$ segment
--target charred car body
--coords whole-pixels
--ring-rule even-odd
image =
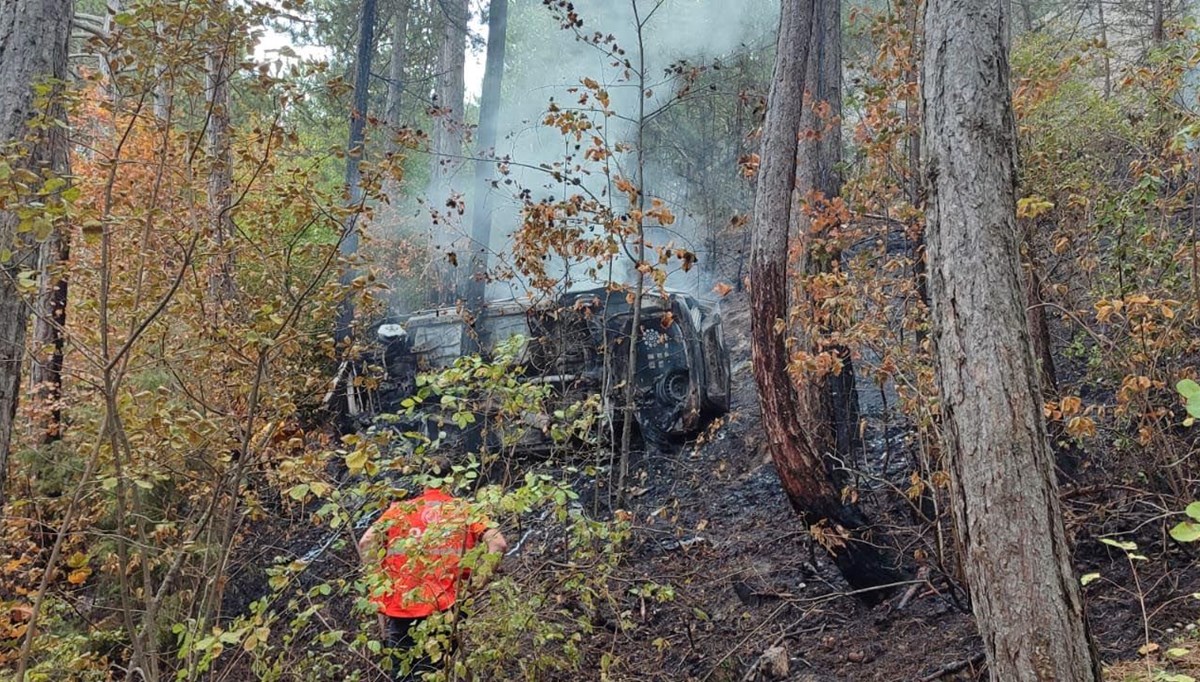
[[[623,405],[625,381],[632,381],[635,391],[635,421],[645,441],[655,446],[700,432],[707,419],[730,410],[730,366],[718,307],[681,292],[645,294],[640,314],[636,365],[630,372],[628,347],[635,309],[627,293],[600,288],[563,294],[557,301],[532,304],[514,299],[488,302],[478,316],[473,329],[466,333],[463,315],[455,307],[424,311],[383,321],[374,327],[375,346],[363,363],[383,372],[371,390],[362,389],[361,382],[343,381],[347,411],[362,421],[380,413],[398,412],[402,401],[415,392],[417,373],[444,368],[475,349],[467,346],[471,340],[485,356],[501,342],[518,334],[528,339],[521,358],[525,380],[551,384],[562,402],[608,393],[605,404]],[[341,372],[355,372],[356,368],[344,365]],[[609,414],[608,419],[618,421],[618,414]]]

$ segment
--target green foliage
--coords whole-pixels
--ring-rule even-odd
[[[410,665],[416,651],[424,651],[436,661],[445,661],[458,679],[485,680],[500,679],[541,680],[553,673],[576,673],[585,662],[583,651],[598,619],[612,617],[623,627],[632,627],[623,604],[626,599],[664,601],[674,597],[670,585],[641,584],[626,595],[609,585],[620,566],[629,529],[626,523],[589,518],[579,506],[579,496],[564,479],[530,470],[503,484],[489,483],[483,457],[458,455],[449,472],[412,474],[426,459],[442,451],[452,454],[444,433],[399,432],[386,427],[387,418],[376,432],[345,438],[346,448],[327,452],[323,459],[342,459],[354,477],[349,485],[336,486],[305,476],[286,491],[287,498],[311,505],[313,522],[330,533],[330,551],[344,555],[364,521],[393,500],[398,486],[410,490],[433,485],[453,492],[468,505],[466,515],[523,535],[512,540],[518,554],[505,560],[502,572],[497,573],[498,558],[481,545],[465,553],[460,564],[471,571],[453,611],[426,620],[415,634],[415,650],[389,653],[374,630],[374,609],[367,597],[382,587],[383,575],[368,569],[356,574],[324,572],[319,557],[309,561],[280,558],[267,571],[268,591],[228,625],[200,632],[193,621],[175,625],[179,656],[195,662],[179,675],[180,680],[228,670],[247,657],[255,679],[279,680],[300,650],[309,680],[355,679],[373,668],[385,671]],[[409,416],[420,413],[441,426],[468,425],[485,403],[487,423],[514,423],[542,408],[548,392],[545,385],[521,381],[518,361],[524,340],[518,338],[500,346],[491,362],[476,356],[464,357],[444,371],[420,376],[418,393],[404,404]],[[545,431],[573,434],[596,418],[597,403],[586,403],[553,414]],[[333,628],[325,613],[351,610],[350,629]],[[451,640],[465,643],[455,653]]]
[[[1179,542],[1188,543],[1194,542],[1200,539],[1200,502],[1193,502],[1186,507],[1185,512],[1190,519],[1182,522],[1171,528],[1169,532],[1172,538]]]

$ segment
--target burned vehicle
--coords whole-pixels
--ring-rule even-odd
[[[469,331],[459,309],[443,308],[385,320],[374,327],[375,347],[367,361],[383,374],[370,390],[361,389],[361,382],[347,382],[346,408],[362,417],[399,411],[401,402],[415,391],[417,373],[448,367],[461,357],[477,349],[485,356],[498,344],[517,335],[527,338],[520,360],[525,381],[550,384],[562,401],[578,400],[590,395],[607,394],[606,405],[623,405],[626,382],[632,380],[635,393],[634,420],[645,442],[656,446],[700,432],[708,419],[730,409],[730,363],[717,306],[682,292],[647,293],[642,300],[635,368],[627,367],[634,307],[627,293],[601,288],[567,293],[555,300],[534,304],[513,299],[488,302]],[[617,422],[621,414],[608,414],[608,419]],[[343,366],[342,372],[355,372],[355,368]]]

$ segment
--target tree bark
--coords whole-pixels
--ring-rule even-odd
[[[48,82],[55,84],[49,95],[50,108],[46,113],[51,117],[62,116],[61,104],[58,100],[59,86],[66,77],[68,46],[73,9],[72,0],[8,0],[0,5],[0,144],[15,143],[20,150],[12,159],[17,167],[27,169],[44,178],[47,172],[65,177],[67,168],[55,166],[55,150],[65,150],[65,143],[59,137],[67,133],[57,125],[31,128],[29,124],[36,112],[35,86]],[[4,508],[11,441],[17,404],[29,310],[16,285],[18,274],[23,270],[36,267],[37,249],[25,235],[18,233],[18,218],[12,210],[0,210],[0,244],[11,251],[12,256],[0,266],[0,510]]]
[[[359,223],[363,192],[360,164],[364,156],[365,128],[368,109],[368,97],[371,66],[374,49],[374,33],[377,10],[377,0],[363,0],[360,15],[359,38],[357,48],[354,96],[350,114],[345,181],[347,187],[349,211],[343,226],[343,234],[339,246],[339,252],[345,262],[341,282],[345,289],[339,302],[335,336],[335,340],[340,348],[352,339],[355,310],[350,285],[357,275],[355,269],[349,261],[356,256],[359,244]]]
[[[1027,275],[1025,280],[1026,302],[1026,319],[1030,335],[1031,345],[1038,368],[1038,375],[1041,382],[1041,388],[1043,396],[1056,396],[1058,392],[1058,384],[1049,331],[1048,319],[1043,294],[1044,285],[1038,270],[1038,265],[1031,257],[1026,267]]]
[[[1100,666],[1088,632],[1078,581],[1072,570],[1025,313],[1016,218],[1016,132],[1009,81],[1007,4],[983,0],[928,0],[925,17],[926,48],[923,67],[923,108],[925,175],[928,190],[927,237],[935,354],[939,380],[952,511],[978,626],[984,642],[992,679],[1008,682],[1100,681]]]
[[[1022,27],[1025,33],[1033,32],[1034,28],[1034,24],[1033,13],[1031,4],[1031,0],[1016,0],[1021,12]]]
[[[842,183],[840,168],[841,160],[842,71],[841,54],[841,0],[815,0],[814,27],[808,53],[805,81],[808,87],[806,102],[802,112],[798,159],[797,192],[802,203],[811,197],[819,201],[828,201],[840,195]],[[813,441],[821,452],[836,453],[844,460],[852,454],[857,432],[858,404],[853,363],[848,348],[810,343],[815,351],[836,353],[842,364],[841,372],[820,377],[816,381],[808,382],[798,394],[801,414],[811,415]],[[795,212],[798,237],[803,245],[803,274],[809,276],[832,272],[841,257],[840,249],[824,234],[814,234],[808,210]]]
[[[62,376],[65,348],[65,331],[69,286],[67,270],[70,256],[70,227],[64,224],[55,229],[51,236],[40,244],[38,249],[39,285],[34,319],[33,348],[34,357],[30,369],[30,383],[33,389],[33,399],[37,407],[36,438],[43,445],[59,440],[62,434]],[[61,170],[64,176],[70,173],[68,135],[62,130],[53,135],[53,167]]]
[[[450,180],[460,166],[463,147],[465,84],[465,55],[469,9],[468,0],[436,0],[436,7],[441,9],[440,23],[442,36],[438,54],[431,152],[431,167],[429,196],[432,210],[440,216],[434,228],[433,243],[436,250],[446,251],[456,241],[448,217],[455,212],[446,205],[451,197]],[[438,266],[437,300],[438,304],[449,304],[455,300],[457,279],[449,267],[448,257],[435,254],[434,261]]]
[[[907,190],[909,204],[915,209],[919,209],[923,202],[920,174],[921,154],[921,133],[919,120],[918,67],[914,59],[905,73],[905,79],[909,94],[905,96],[905,116],[908,129],[907,144],[908,177]],[[907,227],[906,238],[912,263],[913,279],[918,298],[928,308],[929,302],[926,267],[925,239],[924,230],[919,218],[914,218]],[[911,55],[919,54],[920,44],[918,25],[920,11],[919,0],[910,0],[903,5],[910,38]],[[917,330],[917,345],[920,346],[925,334],[922,328]]]
[[[857,589],[878,587],[894,581],[895,574],[886,566],[881,552],[870,541],[866,520],[855,507],[843,503],[806,423],[797,418],[799,403],[788,369],[789,360],[784,338],[787,309],[787,270],[789,227],[792,217],[806,65],[813,28],[814,0],[783,0],[774,70],[763,133],[750,251],[752,365],[758,389],[768,446],[790,503],[809,526],[814,538],[828,550],[851,586]],[[882,595],[880,591],[866,593],[868,600]]]
[[[387,149],[392,152],[397,151],[395,129],[401,126],[403,93],[405,81],[405,71],[408,55],[408,36],[409,20],[413,0],[397,0],[397,9],[392,29],[392,50],[389,63],[388,82],[385,112],[385,120],[389,127]]]
[[[1153,14],[1152,39],[1155,44],[1160,44],[1164,41],[1165,37],[1164,0],[1153,0]]]
[[[478,314],[484,302],[489,251],[491,242],[492,210],[490,198],[491,183],[495,170],[495,149],[497,138],[506,45],[508,0],[491,0],[489,7],[489,24],[486,60],[480,107],[480,118],[477,135],[474,187],[474,206],[472,212],[471,261],[464,288],[468,311],[472,316]]]

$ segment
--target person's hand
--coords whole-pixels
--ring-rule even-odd
[[[501,532],[498,529],[492,528],[484,532],[482,539],[486,545],[489,552],[498,554],[503,557],[509,546],[507,541]]]

